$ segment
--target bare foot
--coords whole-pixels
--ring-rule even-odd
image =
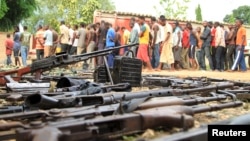
[[[168,71],[172,72],[177,71],[175,69],[171,69]]]
[[[154,72],[154,70],[152,69],[149,69],[145,70],[145,72]]]
[[[155,71],[161,71],[161,69],[157,68],[156,67]]]

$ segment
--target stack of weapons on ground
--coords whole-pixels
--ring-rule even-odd
[[[0,140],[33,141],[56,141],[115,140],[120,138],[125,135],[132,135],[136,133],[140,133],[148,129],[153,129],[165,127],[171,128],[175,127],[185,129],[181,136],[177,135],[159,138],[158,140],[179,140],[190,139],[195,136],[199,136],[201,140],[205,140],[206,131],[202,129],[195,131],[186,131],[194,126],[194,116],[195,114],[242,106],[243,102],[237,99],[239,96],[243,96],[248,94],[250,90],[250,84],[241,82],[230,81],[221,79],[214,79],[203,77],[192,77],[181,79],[176,77],[166,76],[143,76],[140,86],[152,88],[146,91],[133,91],[133,87],[129,82],[125,83],[119,83],[110,85],[97,83],[74,77],[57,77],[56,81],[56,85],[52,92],[49,92],[50,86],[50,82],[44,80],[27,83],[20,83],[12,79],[17,78],[21,81],[20,72],[18,77],[8,76],[9,72],[3,73],[5,85],[6,93],[0,94],[0,98],[13,103],[18,103],[18,105],[6,105],[1,107],[0,112]],[[61,61],[65,64],[69,64],[69,60],[76,62],[90,57],[81,55],[79,60],[78,56],[68,56],[60,55],[58,60],[56,55],[50,65],[57,64]],[[239,119],[229,121],[223,121],[223,123],[230,124],[237,124]],[[104,51],[100,55],[106,55]],[[34,68],[40,68],[37,64]],[[91,54],[98,57],[98,54]],[[208,102],[213,102],[207,106]],[[250,119],[244,117],[241,119]]]

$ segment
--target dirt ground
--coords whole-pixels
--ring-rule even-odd
[[[180,71],[176,71],[172,72],[168,71],[152,72],[144,72],[141,74],[146,75],[154,75],[173,76],[182,78],[187,77],[205,77],[223,79],[238,81],[250,82],[250,71],[244,72],[246,73],[240,72],[222,72],[202,71],[196,71],[182,70]],[[194,115],[195,123],[194,128],[200,127],[201,125],[208,124],[214,122],[228,119],[232,119],[245,114],[250,114],[250,103],[247,101],[243,100],[243,105],[239,107],[224,109],[219,111],[207,112],[199,114]],[[171,128],[173,129],[165,130],[155,130],[149,129],[144,132],[144,133],[136,135],[137,136],[127,136],[122,138],[126,141],[136,141],[140,139],[149,140],[158,138],[163,136],[167,136],[175,133],[180,131],[182,129],[178,128]],[[208,103],[204,105],[211,105],[211,103]],[[212,102],[212,105],[216,103]]]
[[[187,77],[203,77],[214,78],[232,80],[239,81],[250,82],[250,70],[244,73],[242,72],[220,72],[204,71],[184,70],[171,72],[166,70],[158,72],[157,71],[153,72],[144,72],[141,74],[146,75],[161,75],[166,76]],[[233,118],[237,117],[237,116],[245,114],[250,113],[250,103],[246,101],[245,100],[243,106],[238,107],[234,108],[224,109],[219,111],[207,112],[199,114],[194,115],[195,124],[194,128],[200,127],[201,125],[211,123],[217,121]],[[140,134],[127,136],[123,136],[122,139],[124,141],[136,141],[139,139],[151,140],[162,136],[170,135],[177,132],[181,130],[182,129],[176,128],[171,128],[173,129],[164,130],[166,129],[155,130],[149,129],[145,131],[146,132]],[[144,91],[149,89],[147,88],[140,87],[142,88],[137,88],[132,91]],[[1,100],[0,101],[0,105],[5,103],[5,101]],[[7,66],[2,66],[2,68],[0,64],[1,69],[5,68]]]
[[[158,72],[159,71],[149,72],[143,72],[144,75],[162,75],[169,76],[186,77],[203,77],[216,78],[223,79],[234,80],[241,81],[250,82],[250,70],[247,70],[249,71],[242,73],[244,72],[220,72],[204,71],[184,70],[171,72],[166,70],[165,70]]]

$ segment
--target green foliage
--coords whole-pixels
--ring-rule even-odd
[[[199,3],[196,9],[195,8],[196,20],[198,21],[202,21],[202,14],[200,5]]]
[[[223,20],[224,22],[233,24],[234,22],[235,24],[235,20],[236,20],[233,14],[228,14],[230,15],[226,15]]]
[[[93,14],[96,9],[109,10],[115,10],[115,7],[111,0],[52,0],[36,0],[39,6],[39,9],[35,12],[33,16],[27,19],[25,22],[28,26],[35,28],[33,29],[37,28],[38,24],[47,24],[51,26],[56,30],[58,31],[59,27],[59,23],[62,19],[63,20],[68,24],[77,24],[80,22],[91,23],[93,20]]]
[[[5,13],[5,14],[0,20],[0,30],[3,31],[7,31],[13,28],[13,26],[17,25],[18,24],[24,19],[32,15],[34,10],[36,9],[36,4],[35,0],[7,0],[6,3],[7,6],[9,10]]]
[[[226,15],[223,20],[225,22],[230,23],[234,23],[235,21],[235,19],[242,19],[244,22],[244,24],[248,24],[249,26],[250,22],[250,6],[244,5],[245,6],[241,6],[236,9],[233,10],[231,14]]]
[[[100,8],[101,6],[99,2],[97,1],[99,0],[88,0],[84,6],[83,7],[81,11],[81,21],[84,21],[86,23],[92,23],[93,19],[93,14],[95,10]]]
[[[3,16],[4,18],[5,13],[7,12],[9,8],[8,8],[5,0],[0,0],[0,20]]]
[[[111,11],[116,9],[115,4],[114,5],[113,1],[109,0],[98,0],[101,6],[100,9],[104,10],[108,10]]]
[[[122,139],[125,141],[134,141],[136,138],[133,136],[122,136]]]
[[[191,1],[189,0],[160,0],[160,5],[164,10],[164,15],[168,18],[182,19],[186,19],[186,16],[188,7],[187,4]],[[153,7],[157,10],[158,10],[159,7]]]

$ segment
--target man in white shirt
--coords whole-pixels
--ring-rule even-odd
[[[44,56],[45,58],[51,56],[51,51],[53,44],[53,34],[51,30],[50,30],[48,25],[43,28],[45,29],[44,36],[45,43],[44,46]]]
[[[217,47],[215,56],[216,60],[216,65],[214,66],[216,66],[215,70],[218,71],[224,71],[225,53],[224,55],[225,45],[225,40],[224,31],[220,26],[219,22],[215,22],[214,27],[215,25],[216,30],[215,35],[215,47],[216,49]]]
[[[67,53],[71,54],[70,53],[70,51],[72,47],[73,43],[74,34],[74,30],[72,29],[70,24],[68,25],[69,33],[69,37],[68,48]]]
[[[160,26],[157,22],[156,18],[154,17],[152,17],[151,20],[151,30],[152,40],[151,49],[153,50],[152,54],[151,63],[153,68],[157,68],[159,64],[160,56],[160,44],[162,41],[161,35]]]
[[[172,71],[176,70],[174,68],[174,56],[172,51],[173,43],[173,30],[172,26],[169,23],[168,24],[164,15],[161,15],[159,19],[160,23],[164,28],[164,36],[165,38],[161,45],[162,47],[162,51],[160,57],[160,62],[156,70],[159,71],[162,69],[163,63],[165,63],[172,67],[171,68],[170,70]]]
[[[140,25],[138,24],[138,20],[136,20],[133,16],[130,21],[130,22],[134,24],[134,28],[137,29],[139,35],[140,31]]]
[[[69,30],[67,26],[66,26],[64,21],[61,21],[60,32],[59,43],[60,41],[61,47],[61,52],[67,52],[68,50],[69,35]]]

